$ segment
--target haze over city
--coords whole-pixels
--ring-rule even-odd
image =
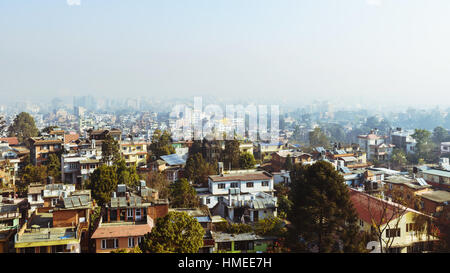
[[[235,100],[262,100],[293,105],[319,100],[325,100],[366,105],[433,107],[437,105],[448,106],[447,100],[441,98],[450,90],[449,63],[450,33],[450,2],[445,0],[428,1],[420,0],[396,1],[390,0],[307,1],[289,0],[273,1],[263,0],[253,1],[222,0],[210,1],[191,0],[147,1],[38,0],[34,1],[0,1],[0,75],[0,92],[3,103],[22,100],[41,101],[48,97],[61,97],[71,101],[73,96],[94,95],[100,97],[186,98],[192,100],[193,96],[210,96]]]

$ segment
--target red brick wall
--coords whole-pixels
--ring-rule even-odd
[[[155,204],[149,207],[148,206],[147,214],[154,220],[154,224],[156,224],[156,219],[162,217],[163,217],[168,214],[168,208],[169,210],[168,204]]]
[[[62,210],[60,211],[54,211],[53,214],[53,227],[69,227],[73,225],[77,225],[78,223],[78,219],[79,215],[77,210]]]

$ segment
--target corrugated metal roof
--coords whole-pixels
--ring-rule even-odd
[[[180,155],[176,154],[173,154],[169,155],[161,156],[161,159],[165,161],[168,164],[172,166],[175,165],[182,165],[186,164],[186,162]]]

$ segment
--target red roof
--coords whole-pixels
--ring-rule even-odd
[[[406,213],[406,210],[411,210],[398,204],[397,204],[380,199],[358,191],[350,188],[350,198],[353,205],[359,218],[365,222],[371,224],[373,219],[377,225],[383,225],[389,221],[393,220]]]
[[[16,137],[3,137],[5,138],[0,138],[0,141],[5,141],[9,143],[9,145],[18,145],[19,143],[18,138]]]
[[[64,143],[66,144],[70,143],[79,139],[79,135],[77,134],[65,134],[64,137]]]
[[[130,225],[107,226],[102,226],[98,227],[94,233],[91,238],[93,239],[102,238],[107,238],[128,237],[132,237],[143,236],[151,231],[153,226],[150,222],[150,224]]]

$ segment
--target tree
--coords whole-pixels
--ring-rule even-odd
[[[114,139],[111,135],[107,135],[105,139],[102,143],[102,162],[107,164],[109,165],[114,164],[112,163],[116,164],[121,160],[120,147],[118,141]]]
[[[437,220],[437,227],[439,231],[438,238],[439,236],[439,243],[436,249],[440,252],[450,253],[450,206],[446,205],[443,209],[440,213],[440,214]]]
[[[253,169],[256,163],[254,156],[250,153],[249,152],[245,152],[240,154],[239,163],[241,169]]]
[[[417,163],[421,158],[430,163],[437,161],[438,155],[435,151],[436,146],[431,140],[431,132],[424,129],[415,129],[415,133],[411,135],[417,142],[416,147],[416,152],[414,155],[414,159],[415,159],[413,163]]]
[[[52,152],[49,156],[48,160],[46,163],[48,176],[52,176],[55,181],[60,181],[61,179],[61,161],[57,154],[53,153]]]
[[[157,172],[150,172],[145,176],[146,183],[149,187],[157,190],[159,198],[160,198],[164,199],[169,198],[170,192],[170,183],[166,176],[161,173]]]
[[[12,124],[9,126],[8,131],[10,137],[17,137],[20,143],[21,142],[22,142],[30,137],[34,137],[38,136],[39,132],[35,124],[34,118],[29,114],[25,112],[21,112],[21,113],[17,115]]]
[[[400,168],[404,166],[407,162],[407,158],[405,154],[402,149],[395,148],[393,151],[390,159],[394,167]]]
[[[203,236],[205,231],[196,219],[184,212],[171,211],[164,218],[158,218],[156,225],[151,232],[145,235],[144,238],[139,246],[143,253],[197,253],[199,249],[203,246]]]
[[[294,234],[308,245],[315,245],[318,252],[358,252],[362,251],[361,244],[359,240],[359,229],[356,223],[358,218],[350,200],[348,189],[341,174],[335,170],[331,164],[323,161],[319,161],[314,164],[309,166],[301,165],[296,165],[291,173],[291,189],[289,198],[293,203],[288,215],[288,219],[292,222]],[[312,248],[308,246],[308,251]]]
[[[126,163],[124,159],[121,159],[117,164],[116,166],[117,168],[118,184],[124,184],[128,186],[133,188],[139,185],[140,176],[137,174],[137,170],[135,165],[128,167],[127,168]]]
[[[42,133],[46,133],[48,134],[56,128],[58,128],[58,126],[49,126],[45,127],[45,128],[41,130],[41,135]]]
[[[319,127],[316,127],[313,131],[309,133],[309,141],[311,146],[316,147],[328,147],[330,144],[329,140]]]
[[[286,229],[282,220],[276,217],[269,217],[258,221],[255,225],[254,229],[256,234],[263,236],[271,236],[282,237],[285,235]]]
[[[445,141],[449,140],[449,135],[446,129],[441,126],[437,126],[439,127],[434,128],[433,132],[432,137],[433,142],[437,145],[440,146],[441,142],[445,142]]]
[[[388,230],[398,230],[402,219],[408,211],[406,199],[403,196],[403,192],[394,188],[395,189],[389,190],[389,194],[393,202],[389,202],[376,197],[364,194],[362,197],[362,202],[366,205],[366,209],[371,221],[371,230],[373,234],[377,239],[380,245],[380,249],[381,253],[386,252],[392,245],[395,239],[395,236],[384,236]]]
[[[172,141],[170,133],[167,131],[161,132],[161,130],[157,129],[156,129],[152,137],[152,142],[149,147],[149,149],[151,153],[151,155],[157,158],[164,155],[174,154],[175,152],[175,148],[171,145]]]
[[[174,183],[171,193],[170,203],[172,207],[181,208],[195,208],[199,207],[199,200],[195,190],[189,183],[185,177]]]
[[[239,141],[237,140],[225,140],[225,148],[223,152],[223,156],[222,156],[224,164],[224,168],[226,169],[231,167],[231,169],[238,169],[239,167],[240,152],[239,145]]]
[[[105,205],[110,201],[112,192],[114,192],[117,187],[118,181],[117,167],[113,166],[101,165],[94,171],[90,177],[90,180],[87,186],[88,189],[91,189],[92,196],[97,202],[101,206]]]
[[[48,175],[47,170],[47,166],[43,165],[39,166],[35,166],[30,164],[25,167],[26,168],[21,169],[19,175],[21,179],[16,184],[17,191],[22,194],[26,193],[31,182],[32,183],[45,183]]]
[[[0,136],[3,136],[4,130],[5,132],[6,125],[6,121],[3,116],[0,116]]]
[[[185,167],[184,175],[188,180],[193,182],[198,185],[207,186],[208,180],[208,176],[216,173],[216,169],[215,165],[207,162],[203,157],[201,153],[195,153],[194,155],[190,155],[187,160]]]

